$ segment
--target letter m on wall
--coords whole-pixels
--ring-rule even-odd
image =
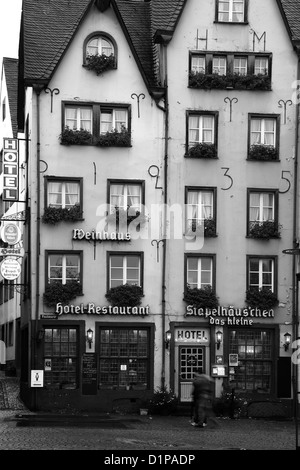
[[[255,31],[253,29],[253,53],[254,51],[258,52],[261,51],[265,52],[266,48],[266,32],[265,32],[259,37]],[[256,51],[256,43],[257,45],[258,51]]]

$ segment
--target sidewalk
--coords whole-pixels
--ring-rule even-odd
[[[209,422],[207,427],[202,429],[191,426],[188,416],[141,416],[137,414],[84,413],[75,415],[65,414],[34,412],[29,411],[19,399],[19,390],[18,379],[13,377],[6,377],[0,374],[0,450],[95,450],[110,449],[116,450],[169,451],[181,451],[186,452],[206,450],[296,450],[295,423],[291,420],[252,419],[242,418],[234,420],[222,418],[218,418],[218,427]]]

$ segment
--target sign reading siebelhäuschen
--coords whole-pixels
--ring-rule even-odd
[[[19,182],[19,173],[18,150],[18,140],[11,138],[4,138],[3,141],[3,193],[2,197],[3,201],[18,201],[19,191],[18,192]]]
[[[56,306],[55,312],[57,315],[70,314],[80,315],[81,314],[109,315],[134,315],[145,316],[149,314],[149,306],[137,306],[133,307],[125,306],[98,306],[93,303],[88,303],[85,307],[84,304],[76,305],[71,304],[67,305],[63,305],[62,303],[57,303]]]
[[[192,305],[187,305],[186,310],[185,317],[202,317],[209,320],[209,324],[222,325],[237,325],[241,326],[246,325],[252,325],[254,320],[252,319],[263,318],[274,318],[274,309],[267,310],[255,308],[246,308],[220,307],[212,309],[202,308],[197,308]]]

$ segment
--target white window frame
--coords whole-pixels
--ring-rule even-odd
[[[270,145],[276,148],[277,126],[277,118],[269,117],[263,117],[261,118],[257,116],[253,116],[250,120],[250,145],[266,145]],[[260,131],[258,130],[252,130],[252,124],[254,120],[259,120],[261,123],[261,127]],[[272,132],[266,130],[266,121],[273,121],[274,125],[274,129]],[[273,144],[266,144],[265,142],[265,138],[267,134],[272,134],[273,136]],[[251,135],[259,133],[260,133],[260,141],[258,144],[254,143]]]
[[[53,281],[61,281],[64,286],[66,284],[68,280],[78,280],[78,282],[80,282],[81,276],[80,277],[81,271],[81,257],[79,253],[74,253],[70,252],[63,254],[64,253],[55,252],[51,252],[53,253],[48,253],[48,261],[47,259],[48,264],[47,268],[48,278],[48,283],[51,283],[51,279]],[[51,267],[55,267],[56,265],[51,266],[51,256],[61,256],[62,258],[62,277],[50,277],[51,275]],[[74,277],[70,278],[67,278],[67,257],[69,256],[76,256],[78,260],[77,266],[78,274],[74,279]]]
[[[116,129],[120,132],[122,128],[124,128],[128,131],[128,109],[126,108],[119,108],[115,107],[117,108],[106,109],[100,108],[100,135],[105,135],[106,133]],[[125,120],[122,120],[118,121],[116,115],[118,111],[123,111],[125,115]],[[106,120],[108,119],[103,119],[104,115],[110,115],[112,119]],[[102,124],[106,124],[107,126],[108,127],[103,130],[102,128]]]
[[[118,196],[118,194],[113,195],[112,192],[112,186],[116,185],[125,187],[124,188],[123,201],[123,205],[121,206],[117,206],[118,207],[123,209],[127,209],[128,207],[132,207],[136,209],[137,211],[141,212],[142,204],[143,192],[142,183],[128,182],[117,182],[111,181],[109,187],[109,202],[111,207],[116,207],[116,206],[116,205],[112,203],[112,196]],[[139,194],[134,196],[139,198],[139,204],[133,206],[128,204],[128,198],[131,197],[128,193],[128,186],[135,186],[139,188]]]
[[[249,274],[249,284],[248,288],[257,288],[260,290],[264,288],[269,288],[273,293],[274,291],[275,279],[275,263],[274,259],[268,258],[260,258],[262,259],[252,257],[250,258],[249,259],[249,268],[248,266]],[[259,261],[259,266],[258,271],[251,271],[251,261],[255,259]],[[251,274],[257,274],[258,272],[259,280],[258,284],[251,284]],[[271,274],[271,284],[265,284],[263,283],[263,279],[264,275],[269,275],[267,274]],[[264,262],[267,261],[271,263],[271,271],[268,271],[264,270]]]
[[[202,114],[198,113],[200,114],[189,114],[188,119],[188,134],[189,138],[188,143],[189,148],[193,147],[195,144],[202,143],[209,143],[214,144],[215,142],[215,115],[209,114]],[[194,130],[198,131],[199,139],[198,141],[194,141],[190,139],[190,135],[192,130]],[[204,133],[206,130],[211,131],[212,136],[212,140],[210,141],[205,141],[203,137]],[[209,128],[205,128],[204,125],[204,118],[211,118],[212,122],[212,126]],[[199,118],[199,123],[198,127],[192,128],[191,125],[192,118],[196,118],[195,117]]]
[[[256,191],[250,191],[249,198],[249,222],[258,222],[260,223],[268,221],[274,221],[275,219],[275,194],[272,192],[262,192],[260,193]],[[259,217],[257,220],[253,220],[250,218],[251,208],[258,208]],[[263,217],[264,209],[271,209],[272,211],[272,217],[268,219],[264,219]],[[251,204],[251,196],[254,195],[259,195],[259,205],[257,206],[253,204]],[[264,198],[265,194],[272,197],[272,203],[269,207],[269,205],[264,205]]]
[[[88,106],[84,107],[82,106],[66,105],[65,108],[65,127],[69,127],[70,129],[74,129],[79,130],[84,129],[86,128],[82,126],[83,121],[84,122],[89,122],[90,124],[89,129],[86,129],[87,130],[91,133],[92,133],[93,127],[93,111],[92,106]],[[81,115],[80,114],[81,110],[89,110],[90,112],[90,119],[81,119]],[[76,115],[74,119],[68,118],[67,116],[69,108],[70,109],[75,109],[76,111]],[[68,121],[76,121],[76,127],[71,127],[68,125]]]
[[[86,55],[97,55],[97,54],[101,55],[105,54],[108,58],[111,55],[114,55],[114,47],[112,43],[107,37],[99,35],[100,36],[95,36],[90,39],[87,43],[86,48]],[[110,55],[104,52],[102,51],[106,49],[110,49]],[[92,46],[90,42],[97,41],[97,45],[96,46]],[[93,52],[89,51],[89,47],[90,48],[95,50],[95,52]],[[105,43],[105,42],[109,44],[109,48]]]
[[[244,76],[248,74],[248,58],[243,56],[235,56],[233,62],[233,69],[234,73]],[[242,65],[242,61],[245,61],[245,65]]]
[[[186,220],[187,230],[188,230],[192,227],[193,221],[196,221],[196,225],[201,224],[207,219],[210,218],[214,219],[214,191],[210,189],[202,189],[196,190],[192,189],[188,189],[187,194],[187,216]],[[195,204],[189,202],[189,194],[197,192],[197,205],[196,203],[197,211],[196,209],[197,215],[195,218],[188,215],[193,213],[193,208]],[[211,197],[211,204],[205,205],[204,197],[204,193],[210,193]],[[208,207],[210,212],[210,216],[205,218],[204,213],[205,207]]]
[[[205,74],[206,70],[206,56],[192,55],[191,60],[191,71],[194,73],[201,73]]]
[[[212,72],[213,74],[217,74],[221,76],[226,76],[227,72],[227,57],[225,56],[213,56],[212,63]],[[224,65],[221,65],[221,61],[224,61]]]
[[[213,285],[213,258],[208,256],[189,256],[187,257],[186,266],[186,271],[187,287],[192,288],[196,288],[200,289],[206,286],[210,286],[212,289]],[[197,274],[197,286],[193,285],[190,285],[188,281],[189,277],[189,272],[196,272]],[[189,262],[190,260],[194,260],[196,259],[197,261],[197,269],[189,269]],[[210,281],[208,282],[203,282],[202,279],[204,273],[209,273],[210,275]],[[206,261],[209,260],[210,262],[210,268],[208,269],[202,269],[202,265],[204,261]]]
[[[228,22],[243,23],[245,20],[245,0],[218,0],[218,21],[227,23]],[[235,4],[242,4],[243,6],[242,12],[236,12],[234,8]],[[220,5],[224,3],[229,3],[229,10],[222,10],[220,9]],[[233,20],[233,16],[235,12],[241,15],[241,21],[239,21]],[[221,15],[225,13],[228,13],[228,20],[226,21],[220,19]]]
[[[47,181],[47,206],[64,208],[69,207],[74,207],[74,205],[79,204],[80,206],[81,202],[80,198],[81,188],[80,181],[76,180],[58,180],[52,179]],[[78,199],[76,203],[74,204],[66,204],[66,196],[68,195],[66,187],[68,183],[76,184],[77,186],[78,192],[77,190]],[[62,184],[61,200],[61,204],[57,203],[53,204],[54,203],[50,203],[50,194],[59,194],[59,192],[58,191],[54,193],[50,193],[50,185],[51,183]]]
[[[139,274],[139,278],[137,283],[133,283],[132,280],[129,280],[129,283],[135,285],[141,286],[141,278],[142,280],[141,273],[141,266],[142,268],[141,259],[141,255],[139,254],[131,254],[125,255],[120,253],[116,253],[114,254],[110,254],[109,259],[109,288],[113,287],[112,286],[112,280],[121,282],[117,285],[123,285],[128,283],[128,274],[127,270],[134,269],[138,269]],[[117,269],[122,269],[123,273],[122,274],[122,280],[120,279],[114,279],[112,276],[112,269],[114,269],[114,267],[112,267],[112,258],[117,256],[120,257],[124,258],[123,259],[122,267],[118,267]],[[138,266],[133,268],[129,267],[128,266],[128,258],[131,258],[134,257],[138,258]]]
[[[256,56],[254,60],[254,75],[269,75],[269,57],[260,57]],[[264,62],[264,67],[262,64],[263,60]]]

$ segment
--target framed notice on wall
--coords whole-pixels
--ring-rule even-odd
[[[233,366],[238,366],[238,354],[229,354],[229,366],[235,367]]]

